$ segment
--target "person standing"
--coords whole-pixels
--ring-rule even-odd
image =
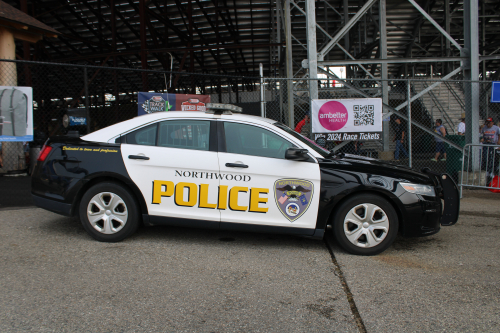
[[[310,116],[310,112],[308,111],[307,111],[304,117],[297,125],[295,129],[296,132],[301,134],[306,137],[309,138],[310,134],[311,134],[312,128]]]
[[[465,113],[462,113],[461,116],[461,122],[458,124],[457,129],[458,135],[465,135],[465,127],[466,129],[465,122]]]
[[[440,155],[441,154],[443,154],[443,159],[442,157],[441,161],[446,161],[446,157],[447,157],[445,148],[445,144],[444,141],[439,137],[445,137],[446,135],[446,130],[445,128],[442,124],[442,120],[440,119],[436,119],[434,132],[438,135],[436,137],[435,135],[436,146],[435,150],[436,154],[434,158],[430,160],[433,161],[437,162]]]
[[[400,117],[395,119],[396,124],[395,129],[395,136],[392,142],[396,141],[395,156],[395,161],[399,161],[399,157],[400,151],[405,155],[405,158],[408,158],[408,154],[404,147],[405,129],[405,128],[401,122],[401,121]]]
[[[482,136],[481,141],[483,145],[500,145],[500,128],[494,124],[493,118],[486,118],[486,125],[482,128],[481,133]],[[494,172],[496,168],[496,156],[495,152],[497,148],[495,147],[484,147],[482,150],[482,168],[486,170],[487,175],[487,179],[486,184],[488,184],[494,176]]]

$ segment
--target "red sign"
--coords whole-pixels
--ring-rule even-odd
[[[206,111],[206,103],[210,102],[210,95],[192,95],[176,94],[176,110],[189,111]],[[179,106],[180,103],[180,108]]]

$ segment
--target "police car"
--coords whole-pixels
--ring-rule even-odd
[[[139,225],[165,225],[288,234],[321,238],[330,226],[339,245],[352,254],[369,255],[380,253],[390,246],[399,232],[404,236],[423,236],[435,234],[442,225],[454,225],[458,219],[459,197],[457,186],[448,175],[435,173],[427,169],[421,172],[369,158],[331,153],[282,124],[270,119],[236,113],[238,108],[231,105],[207,104],[207,112],[190,111],[160,112],[141,116],[116,124],[81,137],[51,137],[41,150],[32,179],[32,196],[37,206],[68,216],[78,216],[87,232],[98,241],[118,242],[131,235]]]

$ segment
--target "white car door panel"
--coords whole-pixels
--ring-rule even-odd
[[[320,177],[319,164],[310,162],[286,160],[284,156],[286,148],[294,146],[284,138],[264,128],[233,122],[224,122],[227,152],[219,152],[219,161],[220,173],[225,176],[220,181],[221,188],[226,185],[229,190],[227,209],[221,209],[221,222],[240,223],[269,226],[315,229],[319,202]],[[245,153],[260,154],[265,156],[254,156],[234,153],[239,151]]]
[[[149,215],[167,217],[213,221],[220,221],[220,213],[217,208],[219,193],[219,181],[218,177],[219,169],[217,152],[208,150],[208,136],[209,121],[190,120],[186,121],[173,120],[160,123],[158,127],[158,146],[146,145],[148,140],[138,142],[143,144],[133,144],[123,143],[121,147],[122,156],[129,175],[142,192],[148,208]]]

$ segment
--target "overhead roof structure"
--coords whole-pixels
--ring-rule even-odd
[[[26,2],[28,14],[61,33],[58,38],[47,37],[29,51],[31,60],[166,70],[171,68],[171,53],[173,60],[173,71],[180,71],[228,74],[243,76],[257,76],[259,63],[263,63],[265,76],[285,76],[287,23],[287,5],[290,5],[290,30],[293,73],[300,76],[307,72],[301,61],[308,58],[308,40],[306,30],[306,1],[244,0],[31,0],[4,0],[11,5],[20,9],[20,3]],[[442,60],[447,57],[460,57],[460,51],[411,2],[415,2],[463,48],[464,42],[464,0],[386,0],[386,43],[381,47],[379,16],[380,0],[323,0],[315,1],[316,35],[318,52],[322,50],[334,37],[344,30],[345,34],[338,40],[338,44],[325,53],[322,59],[329,66],[348,64],[348,76],[356,77],[380,76],[381,64],[368,64],[370,58],[378,58],[386,45],[388,59],[430,58],[424,61],[388,64],[388,77],[428,73],[430,64],[434,64],[434,73],[443,73],[450,70]],[[483,75],[497,74],[500,61],[494,55],[500,53],[500,2],[496,0],[479,0],[477,29],[480,55],[491,57],[484,61]],[[359,18],[352,26],[345,26],[358,12]],[[359,16],[360,11],[368,2],[370,7]],[[22,54],[23,45],[18,45],[18,54]],[[358,59],[365,59],[363,63],[354,64]]]

